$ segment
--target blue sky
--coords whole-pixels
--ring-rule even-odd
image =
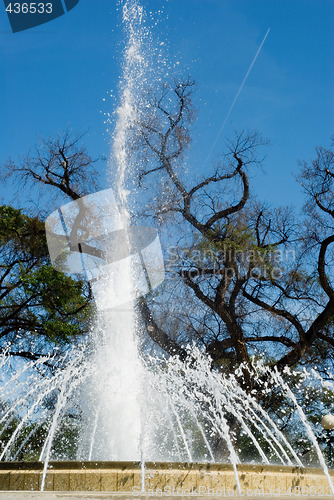
[[[141,0],[147,11],[152,11],[159,21],[153,30],[153,37],[162,41],[172,63],[177,63],[198,82],[195,104],[198,110],[198,117],[194,126],[192,151],[187,160],[187,168],[194,177],[210,168],[206,160],[232,102],[268,28],[270,32],[209,160],[215,160],[223,150],[223,138],[230,135],[233,129],[257,129],[270,140],[263,172],[258,172],[253,179],[254,192],[269,203],[301,206],[303,199],[293,176],[298,170],[298,159],[312,160],[315,145],[329,145],[333,132],[334,100],[332,91],[334,80],[334,2],[330,0]],[[110,0],[80,0],[79,4],[66,15],[40,27],[13,34],[1,1],[0,8],[0,105],[2,121],[0,143],[0,164],[10,156],[16,159],[33,147],[39,137],[52,135],[68,127],[78,131],[89,129],[86,145],[93,156],[108,155],[110,147],[103,112],[113,112],[117,104],[117,87],[121,71],[122,41],[121,14],[118,2]],[[10,191],[0,186],[0,201],[10,202]],[[115,97],[105,99],[111,91]],[[106,165],[101,163],[101,176]]]

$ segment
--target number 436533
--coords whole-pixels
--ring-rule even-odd
[[[9,3],[6,9],[7,12],[17,14],[23,13],[24,14],[28,13],[32,14],[37,13],[41,14],[45,13],[49,14],[52,13],[52,3],[45,3],[41,2],[37,3],[36,2],[30,3],[21,3],[23,4],[17,3]]]

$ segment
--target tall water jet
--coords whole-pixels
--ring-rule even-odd
[[[96,460],[139,460],[141,456],[141,409],[144,403],[143,378],[143,368],[139,357],[136,334],[137,328],[134,304],[139,277],[132,258],[132,239],[130,234],[131,218],[128,204],[129,191],[127,187],[131,158],[129,153],[131,149],[131,132],[135,125],[140,101],[139,89],[142,87],[146,64],[142,46],[145,35],[143,25],[143,9],[136,0],[129,0],[123,4],[123,21],[128,39],[124,53],[123,74],[120,87],[121,91],[120,104],[116,112],[117,119],[113,140],[109,174],[114,178],[116,199],[119,210],[116,219],[116,230],[120,230],[124,241],[115,243],[128,250],[116,260],[114,253],[120,250],[112,245],[105,249],[107,262],[113,262],[111,266],[104,266],[96,280],[94,293],[98,312],[96,324],[92,334],[94,354],[92,361],[95,370],[90,381],[89,398],[89,411],[94,422],[94,431],[89,443],[89,458]]]

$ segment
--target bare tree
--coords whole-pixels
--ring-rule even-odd
[[[87,152],[83,141],[86,134],[75,134],[68,130],[54,138],[41,139],[34,152],[29,154],[18,163],[10,159],[3,167],[1,175],[4,181],[8,180],[17,182],[20,192],[23,186],[28,189],[34,189],[34,198],[37,193],[48,207],[50,200],[54,200],[61,194],[75,200],[98,189],[98,172],[95,167],[96,160],[91,157]],[[40,189],[36,192],[36,185],[43,185],[52,189]]]
[[[164,85],[160,95],[147,93],[147,105],[136,125],[137,141],[131,145],[141,159],[139,182],[143,189],[151,181],[152,203],[145,197],[146,211],[160,221],[172,216],[170,239],[174,243],[173,258],[167,258],[167,274],[174,276],[158,294],[137,301],[146,331],[153,342],[170,355],[177,355],[184,359],[187,355],[184,345],[192,340],[200,343],[222,369],[230,371],[240,364],[244,365],[245,385],[249,391],[253,385],[252,364],[255,353],[266,352],[270,363],[279,369],[319,357],[328,361],[327,351],[332,348],[333,290],[328,272],[333,230],[331,207],[333,158],[329,150],[318,149],[316,162],[304,166],[301,181],[309,197],[306,209],[307,233],[288,208],[271,209],[253,200],[250,194],[249,172],[260,164],[259,149],[265,142],[258,133],[252,132],[237,134],[234,140],[228,143],[225,158],[212,173],[190,185],[182,164],[191,136],[190,128],[194,115],[192,102],[193,82],[189,80],[171,86]],[[66,133],[64,137],[46,141],[34,157],[28,156],[19,167],[10,161],[6,170],[26,182],[41,183],[75,200],[94,189],[94,163],[81,144],[79,138]],[[175,292],[172,296],[173,307],[166,299],[172,288]]]
[[[257,133],[240,133],[229,143],[224,162],[209,176],[190,186],[181,163],[190,140],[190,120],[193,116],[191,98],[194,83],[188,80],[169,87],[165,85],[160,95],[150,96],[147,115],[143,115],[138,123],[140,148],[145,151],[140,180],[142,184],[155,174],[156,185],[160,184],[166,192],[156,194],[156,217],[163,218],[165,214],[173,214],[176,229],[181,226],[190,235],[186,246],[180,248],[174,265],[183,284],[192,291],[192,302],[187,304],[194,312],[200,303],[204,306],[204,310],[212,313],[202,324],[200,338],[215,361],[230,360],[229,366],[242,363],[248,367],[247,372],[252,373],[251,358],[257,346],[268,346],[268,357],[278,369],[294,365],[309,355],[316,341],[322,340],[332,347],[332,340],[326,333],[334,313],[332,289],[325,271],[328,247],[334,240],[332,232],[322,239],[315,241],[314,251],[318,253],[316,270],[314,260],[308,261],[305,248],[311,243],[289,209],[271,210],[253,201],[250,195],[248,170],[261,163],[257,150],[265,143]],[[312,172],[305,167],[302,179],[308,180],[309,202],[332,218],[331,208],[332,196],[328,187],[332,180],[332,155],[322,150],[322,161],[327,165],[319,175],[319,165],[313,163]],[[149,333],[162,348],[172,354],[179,350],[174,341],[169,346],[161,327],[154,323],[151,315],[147,324]],[[191,323],[189,338],[199,339],[198,326],[201,320],[197,316]],[[251,376],[245,374],[247,388],[252,388]],[[216,322],[216,331],[212,332],[212,322]],[[329,300],[324,302],[324,293]],[[291,262],[286,258],[290,254]],[[318,178],[318,185],[313,181]]]

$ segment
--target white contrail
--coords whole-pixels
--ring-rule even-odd
[[[270,31],[270,27],[266,33],[257,51],[247,72],[243,80],[233,101],[230,107],[222,125],[210,151],[205,162],[204,167],[207,163],[218,141],[223,130],[230,115],[239,96],[251,71],[263,46],[264,43]]]

